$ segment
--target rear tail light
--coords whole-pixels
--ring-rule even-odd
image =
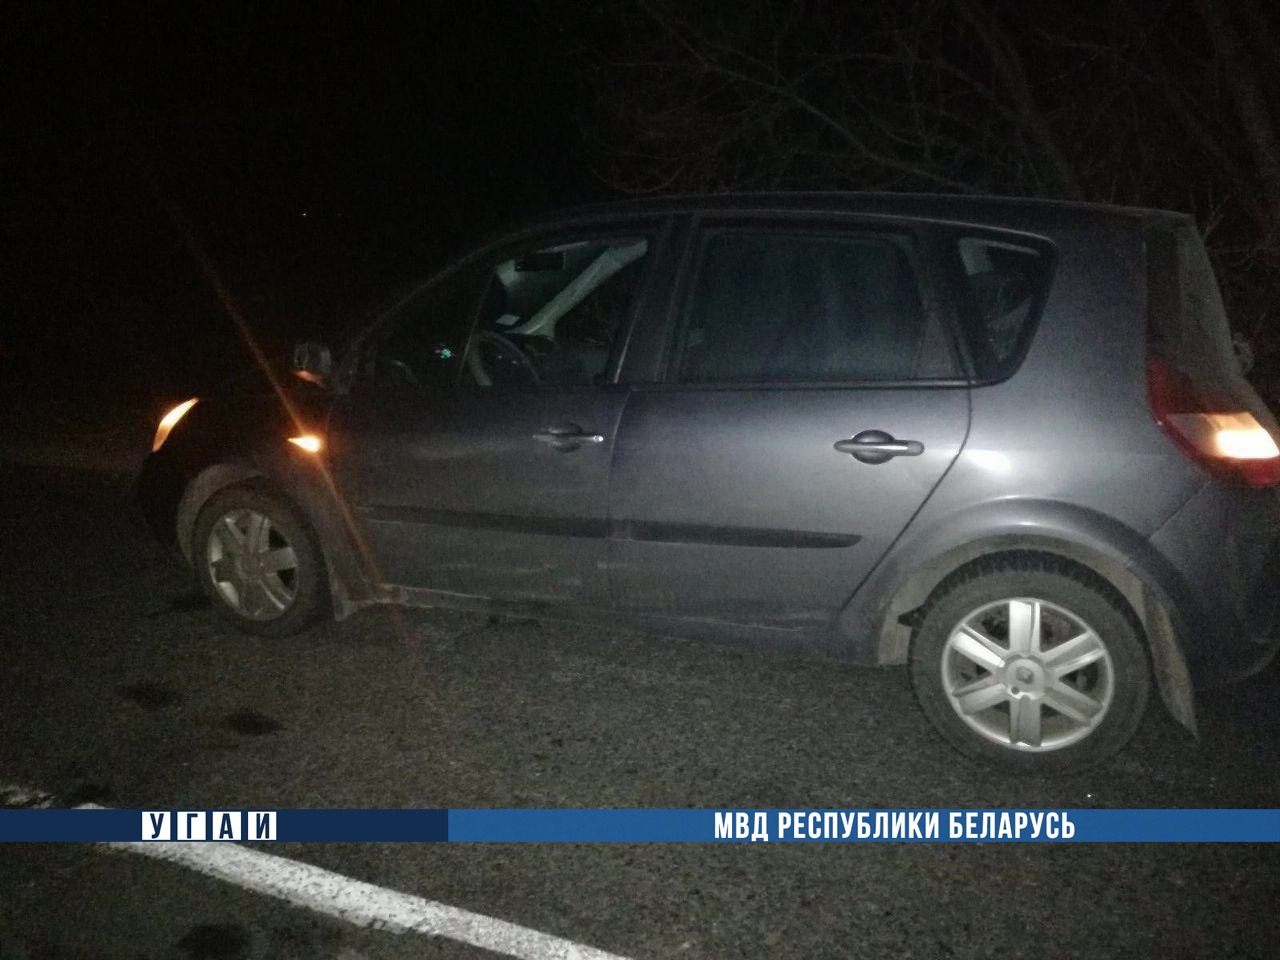
[[[1280,450],[1274,436],[1247,410],[1216,410],[1201,400],[1192,382],[1158,359],[1148,359],[1148,387],[1151,410],[1156,422],[1187,455],[1220,477],[1252,487],[1265,487],[1280,484]]]

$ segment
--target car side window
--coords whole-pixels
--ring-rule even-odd
[[[848,234],[734,229],[706,233],[702,239],[687,307],[677,375],[680,382],[693,384],[722,383],[888,382],[952,376],[954,370],[947,345],[923,304],[908,237],[886,234]]]
[[[644,236],[618,236],[561,242],[529,248],[491,266],[478,318],[467,349],[463,382],[480,389],[603,384],[609,377],[629,325],[651,242]]]
[[[473,324],[484,281],[484,270],[476,265],[465,263],[395,301],[387,309],[387,317],[376,328],[362,348],[354,387],[359,393],[384,397],[411,397],[453,386],[457,383],[468,335]]]
[[[1026,346],[1047,284],[1049,259],[1045,251],[1022,244],[989,237],[963,236],[956,239],[956,247],[963,270],[969,301],[968,341],[981,379],[1000,379],[1011,374]]]

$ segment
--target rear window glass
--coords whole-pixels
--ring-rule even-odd
[[[694,288],[687,313],[678,377],[684,383],[752,383],[881,382],[943,377],[954,374],[944,341],[929,332],[936,326],[924,308],[907,238],[884,235],[832,235],[746,230],[709,233],[703,238]]]
[[[1046,292],[1049,274],[1048,253],[1034,247],[985,236],[962,236],[957,239],[956,248],[963,271],[966,300],[961,306],[961,316],[969,348],[980,380],[1002,379],[1012,374],[1025,351]]]
[[[1232,379],[1240,375],[1227,315],[1212,266],[1203,242],[1193,230],[1187,229],[1177,231],[1175,239],[1176,287],[1177,295],[1169,305],[1174,309],[1153,310],[1151,331],[1153,347],[1157,355],[1197,381],[1204,382]]]

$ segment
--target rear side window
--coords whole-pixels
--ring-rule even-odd
[[[1004,379],[1013,373],[1026,350],[1047,289],[1049,273],[1049,259],[1046,251],[1029,246],[987,236],[962,236],[956,239],[956,249],[963,273],[963,301],[960,305],[961,320],[978,378],[984,380]]]
[[[750,230],[727,230],[705,233],[699,250],[678,365],[679,381],[692,384],[729,383],[877,382],[950,377],[954,372],[947,346],[923,305],[908,238],[891,235],[859,235]]]

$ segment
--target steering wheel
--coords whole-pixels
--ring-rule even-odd
[[[504,335],[493,330],[484,330],[474,335],[472,347],[468,352],[467,365],[479,386],[493,386],[493,380],[481,357],[480,345],[485,342],[491,342],[497,345],[500,351],[499,357],[509,359],[528,372],[534,384],[541,384],[542,381],[538,370],[529,354],[512,340]]]
[[[376,354],[374,364],[394,372],[399,379],[405,383],[416,387],[421,385],[419,378],[408,364],[401,360]]]

